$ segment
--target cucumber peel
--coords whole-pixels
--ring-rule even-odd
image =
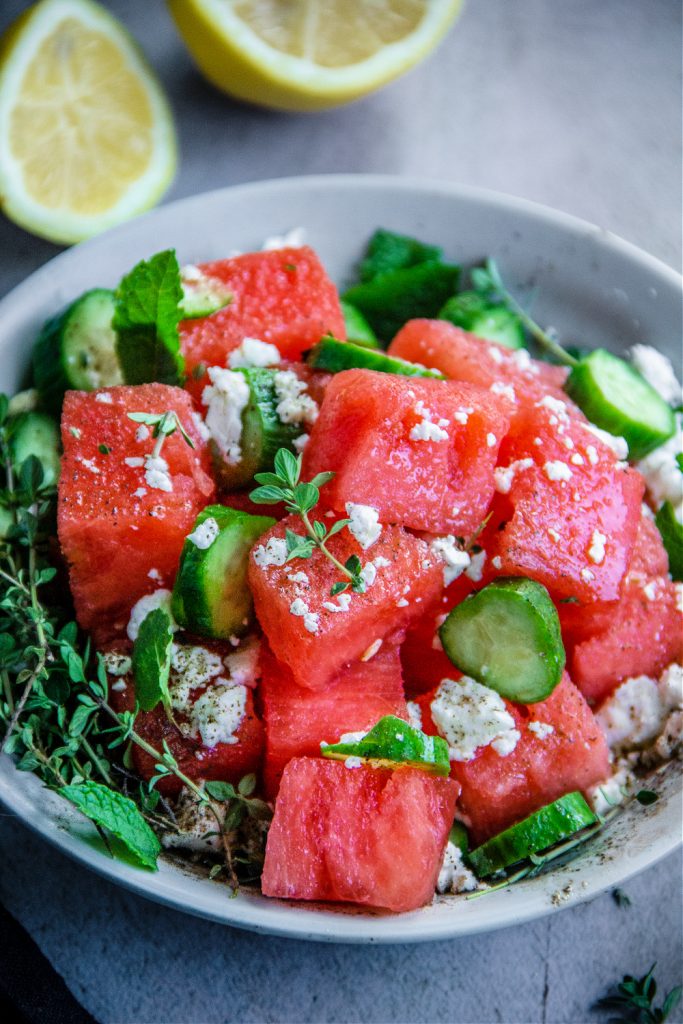
[[[525,336],[523,324],[519,316],[504,305],[487,302],[483,296],[475,291],[467,291],[448,299],[438,314],[438,318],[446,320],[483,339],[503,345],[512,349],[525,348]]]
[[[670,501],[665,501],[655,515],[655,523],[658,528],[669,559],[669,570],[674,581],[683,581],[683,525],[677,520],[673,506]]]
[[[43,472],[43,484],[47,486],[55,484],[59,477],[61,467],[60,454],[60,436],[58,424],[47,414],[35,411],[20,414],[10,420],[11,431],[9,443],[10,455],[15,466],[19,468],[29,456],[35,456],[40,462]]]
[[[541,808],[526,818],[485,842],[467,855],[467,861],[478,877],[487,877],[541,852],[598,822],[597,817],[580,792],[572,792]]]
[[[545,700],[560,682],[566,661],[557,611],[545,587],[534,581],[521,577],[501,577],[477,592],[470,595],[453,608],[440,628],[439,633],[444,651],[460,671],[512,701],[529,704]]]
[[[363,738],[356,741],[325,745],[321,747],[321,756],[332,759],[345,760],[350,757],[357,757],[377,767],[387,767],[394,768],[401,764],[410,766],[435,775],[448,776],[450,772],[448,745],[441,737],[427,735],[396,716],[390,715],[382,718]]]
[[[309,352],[306,358],[307,363],[314,368],[334,373],[355,368],[360,368],[406,376],[443,379],[443,375],[437,371],[376,351],[348,342],[343,342],[331,337],[325,337]]]
[[[366,348],[375,349],[380,347],[377,337],[364,316],[356,307],[344,300],[340,300],[340,305],[344,319],[346,336],[347,341]]]

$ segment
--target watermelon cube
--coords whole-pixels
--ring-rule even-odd
[[[378,510],[380,521],[436,533],[470,534],[481,524],[493,495],[493,472],[500,443],[508,428],[508,417],[501,398],[469,384],[403,377],[365,370],[350,370],[337,374],[328,386],[320,412],[304,454],[304,473],[310,476],[322,471],[335,471],[335,478],[325,489],[324,500],[342,514],[348,501],[372,506]]]
[[[268,838],[261,885],[264,895],[290,899],[350,902],[399,912],[417,909],[432,899],[454,813],[459,786],[453,780],[433,777],[416,769],[379,770],[364,766],[349,768],[343,763],[310,758],[295,758],[286,766]]]
[[[460,674],[443,650],[438,631],[449,611],[477,588],[475,584],[470,578],[463,574],[447,587],[436,605],[432,607],[419,619],[409,627],[401,647],[401,661],[406,692],[409,699],[432,690],[445,678],[458,678]]]
[[[277,661],[270,651],[262,653],[262,678],[260,689],[266,733],[266,746],[264,766],[264,783],[267,796],[271,800],[276,796],[284,767],[294,756],[319,756],[321,741],[336,742],[343,733],[367,731],[381,718],[387,715],[407,718],[398,650],[395,645],[385,644],[373,658],[366,662],[356,661],[341,672],[324,691],[314,691],[297,686],[288,667]]]
[[[479,749],[471,761],[452,761],[452,775],[462,786],[459,806],[468,825],[474,843],[479,844],[546,804],[573,790],[586,791],[608,775],[609,751],[601,729],[584,698],[566,674],[547,700],[531,705],[505,703],[521,736],[514,750],[503,757],[490,746]],[[436,734],[430,709],[435,692],[419,699],[425,732]]]
[[[194,421],[192,402],[184,390],[160,384],[113,387],[99,392],[67,392],[62,415],[63,460],[59,484],[58,529],[60,544],[69,568],[71,585],[78,621],[84,629],[92,631],[99,640],[123,635],[131,609],[140,597],[158,588],[172,585],[185,536],[190,532],[196,515],[214,496],[214,484],[208,473],[210,455]],[[166,439],[161,454],[168,467],[167,474],[146,472],[144,461],[155,445],[148,427],[129,420],[128,412],[160,413],[174,411],[196,447],[190,448],[178,431]]]
[[[301,534],[302,526],[299,517],[291,516],[275,525],[265,533],[250,555],[249,578],[258,619],[277,658],[289,667],[297,684],[314,690],[328,686],[344,666],[362,657],[370,659],[389,637],[402,636],[402,632],[439,593],[442,585],[442,567],[424,541],[395,526],[383,527],[379,538],[365,551],[346,528],[332,537],[327,546],[336,559],[343,564],[353,555],[360,558],[368,589],[362,595],[348,591],[332,598],[331,587],[343,578],[339,570],[317,549],[309,559],[286,562],[285,530],[289,529]],[[324,523],[329,527],[332,521],[324,518]]]
[[[232,300],[226,307],[209,317],[184,321],[181,325],[181,346],[185,359],[189,385],[198,399],[206,383],[205,368],[211,366],[225,367],[228,354],[247,337],[253,337],[276,346],[284,358],[297,358],[327,334],[345,339],[345,328],[336,288],[313,250],[305,246],[246,254],[201,265],[199,269],[205,275],[220,280],[232,293]]]

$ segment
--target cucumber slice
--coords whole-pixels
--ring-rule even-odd
[[[334,373],[353,368],[360,368],[406,376],[423,377],[443,379],[443,375],[438,372],[407,361],[348,342],[342,342],[331,337],[325,337],[307,354],[306,361],[312,367]]]
[[[276,522],[272,517],[257,516],[219,505],[211,505],[204,509],[196,519],[193,530],[184,543],[172,597],[172,611],[177,624],[200,636],[221,639],[245,635],[253,620],[253,602],[247,582],[248,555],[255,541]]]
[[[237,371],[245,375],[249,388],[249,400],[242,414],[241,455],[240,461],[234,465],[225,462],[214,448],[214,467],[219,485],[224,491],[232,491],[251,484],[256,473],[272,470],[275,453],[281,448],[293,449],[293,441],[303,433],[301,424],[286,424],[281,422],[276,411],[279,400],[275,388],[275,376],[278,371],[264,368],[242,368]]]
[[[32,356],[35,383],[45,408],[56,415],[60,413],[65,391],[70,389],[89,391],[121,384],[123,379],[116,351],[116,336],[112,326],[114,307],[114,293],[110,290],[98,288],[85,293],[59,314],[45,323],[35,343]]]
[[[353,757],[370,762],[377,767],[395,767],[399,764],[408,765],[435,775],[446,776],[450,775],[450,766],[448,744],[440,737],[427,735],[396,716],[390,715],[382,718],[363,738],[353,742],[330,744],[321,747],[321,756],[331,759],[342,760]]]
[[[595,349],[572,369],[564,388],[593,424],[615,435],[624,437],[628,443],[630,458],[635,461],[641,459],[672,436],[675,430],[675,417],[672,409],[631,365],[603,349]]]
[[[525,334],[521,319],[512,311],[503,305],[487,303],[479,293],[472,291],[466,291],[449,299],[439,313],[439,319],[444,319],[481,338],[503,345],[512,349],[525,348]]]
[[[456,819],[450,829],[448,841],[458,848],[463,855],[467,854],[469,847],[469,838],[467,830],[464,824]]]
[[[545,806],[486,842],[468,854],[467,861],[478,877],[486,877],[505,869],[564,840],[590,826],[597,823],[598,819],[580,792],[572,792]]]
[[[359,308],[379,338],[386,342],[390,341],[406,321],[416,318],[435,318],[448,298],[456,291],[460,274],[460,267],[438,262],[428,262],[384,273],[370,281],[349,288],[342,296],[344,300]]]
[[[507,699],[526,704],[542,701],[550,695],[561,679],[566,660],[557,612],[546,588],[537,582],[524,578],[502,577],[467,598],[452,609],[439,631],[443,649],[453,664],[465,674],[494,690]]]
[[[181,284],[183,295],[179,305],[181,318],[186,319],[195,319],[207,317],[226,307],[232,300],[233,296],[231,292],[221,280],[207,276],[196,268],[192,268],[194,272],[190,275],[190,268],[184,268],[181,272]]]
[[[366,256],[360,265],[360,277],[363,282],[371,281],[378,276],[387,272],[409,267],[425,262],[440,261],[443,251],[438,247],[425,244],[408,236],[381,229],[377,229],[368,243]]]
[[[60,473],[60,437],[58,424],[49,416],[39,412],[28,412],[19,415],[10,422],[11,432],[9,445],[12,461],[17,468],[31,455],[37,457],[43,467],[43,483],[48,486],[56,483]]]
[[[683,581],[683,525],[677,520],[673,506],[670,501],[665,501],[655,516],[655,522],[660,532],[664,546],[667,552],[669,561],[669,570],[674,581]]]
[[[366,348],[375,349],[380,347],[377,337],[362,313],[352,305],[344,300],[339,301],[344,318],[347,341]]]

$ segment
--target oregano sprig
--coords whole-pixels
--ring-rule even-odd
[[[260,486],[250,493],[251,501],[261,504],[273,504],[284,503],[287,511],[299,516],[306,531],[305,536],[286,528],[285,538],[288,554],[287,561],[310,558],[316,549],[320,550],[345,578],[334,583],[330,591],[332,597],[351,589],[357,593],[365,593],[366,586],[359,557],[352,554],[343,565],[332,553],[326,545],[331,538],[350,524],[349,518],[335,521],[329,529],[321,521],[310,518],[309,514],[317,505],[320,499],[320,488],[333,479],[335,474],[331,472],[318,473],[311,481],[301,482],[302,455],[296,457],[288,449],[280,448],[275,456],[273,472],[255,474],[255,480]]]

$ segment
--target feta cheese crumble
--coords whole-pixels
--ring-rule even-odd
[[[265,545],[260,545],[253,550],[253,558],[255,563],[262,568],[273,566],[279,567],[285,565],[288,555],[286,540],[272,536]]]
[[[544,471],[549,480],[565,482],[571,479],[572,471],[566,463],[558,460],[551,460],[544,463]]]
[[[506,467],[497,467],[494,471],[494,484],[495,488],[499,493],[506,494],[510,492],[515,475],[519,472],[532,467],[534,463],[532,458],[524,458],[515,461]]]
[[[443,572],[444,586],[448,586],[464,572],[470,565],[471,560],[469,554],[461,549],[456,538],[451,534],[434,539],[429,546],[432,553],[443,561],[444,565]]]
[[[442,894],[449,893],[454,894],[473,891],[478,888],[478,880],[471,870],[466,867],[463,861],[462,852],[456,845],[449,841],[446,848],[442,865],[439,872],[436,888],[438,892]]]
[[[681,386],[678,381],[671,361],[662,353],[653,347],[645,344],[635,344],[630,351],[631,361],[635,368],[668,404],[679,404],[681,400]]]
[[[352,595],[347,592],[338,595],[336,604],[331,601],[324,601],[322,607],[327,610],[333,613],[343,613],[348,611],[352,600]]]
[[[683,524],[683,476],[676,460],[683,448],[683,418],[679,414],[676,418],[676,432],[670,439],[639,462],[637,467],[644,477],[651,499],[657,508],[667,500],[672,504],[677,520]]]
[[[230,369],[258,367],[256,368],[265,368],[278,365],[281,360],[280,352],[276,346],[251,337],[245,337],[239,346],[230,352],[228,358],[228,365]]]
[[[164,848],[180,848],[199,853],[209,850],[217,851],[222,847],[216,818],[207,804],[199,802],[194,793],[184,786],[178,797],[174,810],[178,832],[164,832],[161,841]],[[227,812],[227,804],[214,804],[218,814],[223,820]]]
[[[318,407],[316,403],[306,392],[306,384],[291,370],[276,372],[274,380],[274,385],[278,403],[276,407],[276,414],[282,423],[305,424],[312,425],[318,417]]]
[[[224,657],[223,662],[228,671],[231,683],[235,685],[241,685],[249,687],[255,686],[260,676],[260,655],[261,645],[259,639],[253,639]]]
[[[382,527],[379,523],[379,515],[378,510],[371,506],[347,502],[345,508],[350,521],[347,528],[365,551],[374,544],[381,535]]]
[[[200,736],[203,746],[212,747],[219,743],[234,744],[238,742],[237,732],[246,714],[247,687],[240,685],[230,685],[216,684],[207,689],[191,707],[189,718],[193,734]]]
[[[194,531],[187,536],[187,540],[201,550],[206,550],[212,545],[218,536],[219,532],[219,527],[218,523],[214,517],[209,517],[196,527]]]
[[[465,575],[473,581],[477,582],[481,581],[483,574],[483,569],[487,556],[486,551],[482,550],[475,553],[470,556],[470,564],[465,571]]]
[[[319,614],[310,611],[308,605],[300,598],[296,598],[291,604],[289,609],[291,614],[297,617],[302,617],[304,628],[309,632],[313,634],[317,634],[319,630]]]
[[[516,403],[516,394],[513,386],[500,381],[496,381],[490,385],[490,389],[491,393],[501,395],[505,397],[511,402]]]
[[[173,485],[167,461],[161,456],[150,455],[146,456],[144,464],[145,468],[145,481],[150,488],[157,489],[167,492],[173,492]]]
[[[604,561],[605,551],[606,536],[595,529],[592,535],[591,544],[588,551],[588,556],[594,564],[600,564]]]
[[[160,607],[169,613],[174,630],[178,628],[171,613],[171,604],[172,594],[170,590],[161,588],[150,594],[145,595],[138,600],[131,610],[130,617],[127,627],[128,638],[133,642],[137,638],[141,624],[149,613]]]
[[[554,727],[549,723],[534,720],[528,723],[528,729],[540,739],[545,739],[555,731]]]
[[[121,677],[126,675],[132,670],[132,660],[129,656],[119,652],[107,652],[102,656],[107,674],[116,677]]]
[[[419,423],[415,424],[410,431],[409,436],[411,440],[440,442],[448,440],[449,434],[444,428],[449,425],[449,420],[443,418],[433,419],[433,412],[426,407],[423,400],[418,400],[412,411],[421,418]]]
[[[208,407],[205,419],[205,424],[216,447],[227,464],[232,465],[239,463],[241,456],[242,415],[248,403],[250,394],[249,387],[245,378],[241,373],[218,367],[209,367],[207,372],[212,384],[203,389],[202,403]]]
[[[644,675],[628,679],[618,687],[599,709],[596,716],[611,749],[616,752],[633,749],[653,741],[660,734],[669,713],[683,709],[683,670],[678,664],[673,664],[665,670],[658,682]]]
[[[444,679],[439,686],[435,698],[431,704],[432,717],[439,733],[448,743],[450,760],[469,761],[474,757],[478,748],[490,745],[502,756],[506,756],[514,750],[520,738],[514,719],[508,711],[502,698],[498,693],[464,675],[459,681]]]
[[[409,724],[415,729],[422,730],[422,715],[420,705],[412,701],[407,701],[406,708],[407,706]]]
[[[628,457],[628,445],[626,441],[623,437],[612,434],[591,423],[582,422],[581,426],[611,449],[619,460],[626,460]],[[594,459],[597,463],[597,452]],[[591,463],[594,464],[593,460],[591,457]]]
[[[98,403],[107,404],[113,404],[113,399],[110,393],[104,392],[98,392],[95,397],[95,399]]]
[[[137,442],[143,442],[147,440],[150,436],[150,432],[147,426],[142,423],[137,429],[135,433],[135,438]]]
[[[299,226],[291,229],[282,236],[275,235],[269,237],[263,242],[262,251],[267,251],[288,248],[299,248],[305,244],[306,234],[305,227]]]

